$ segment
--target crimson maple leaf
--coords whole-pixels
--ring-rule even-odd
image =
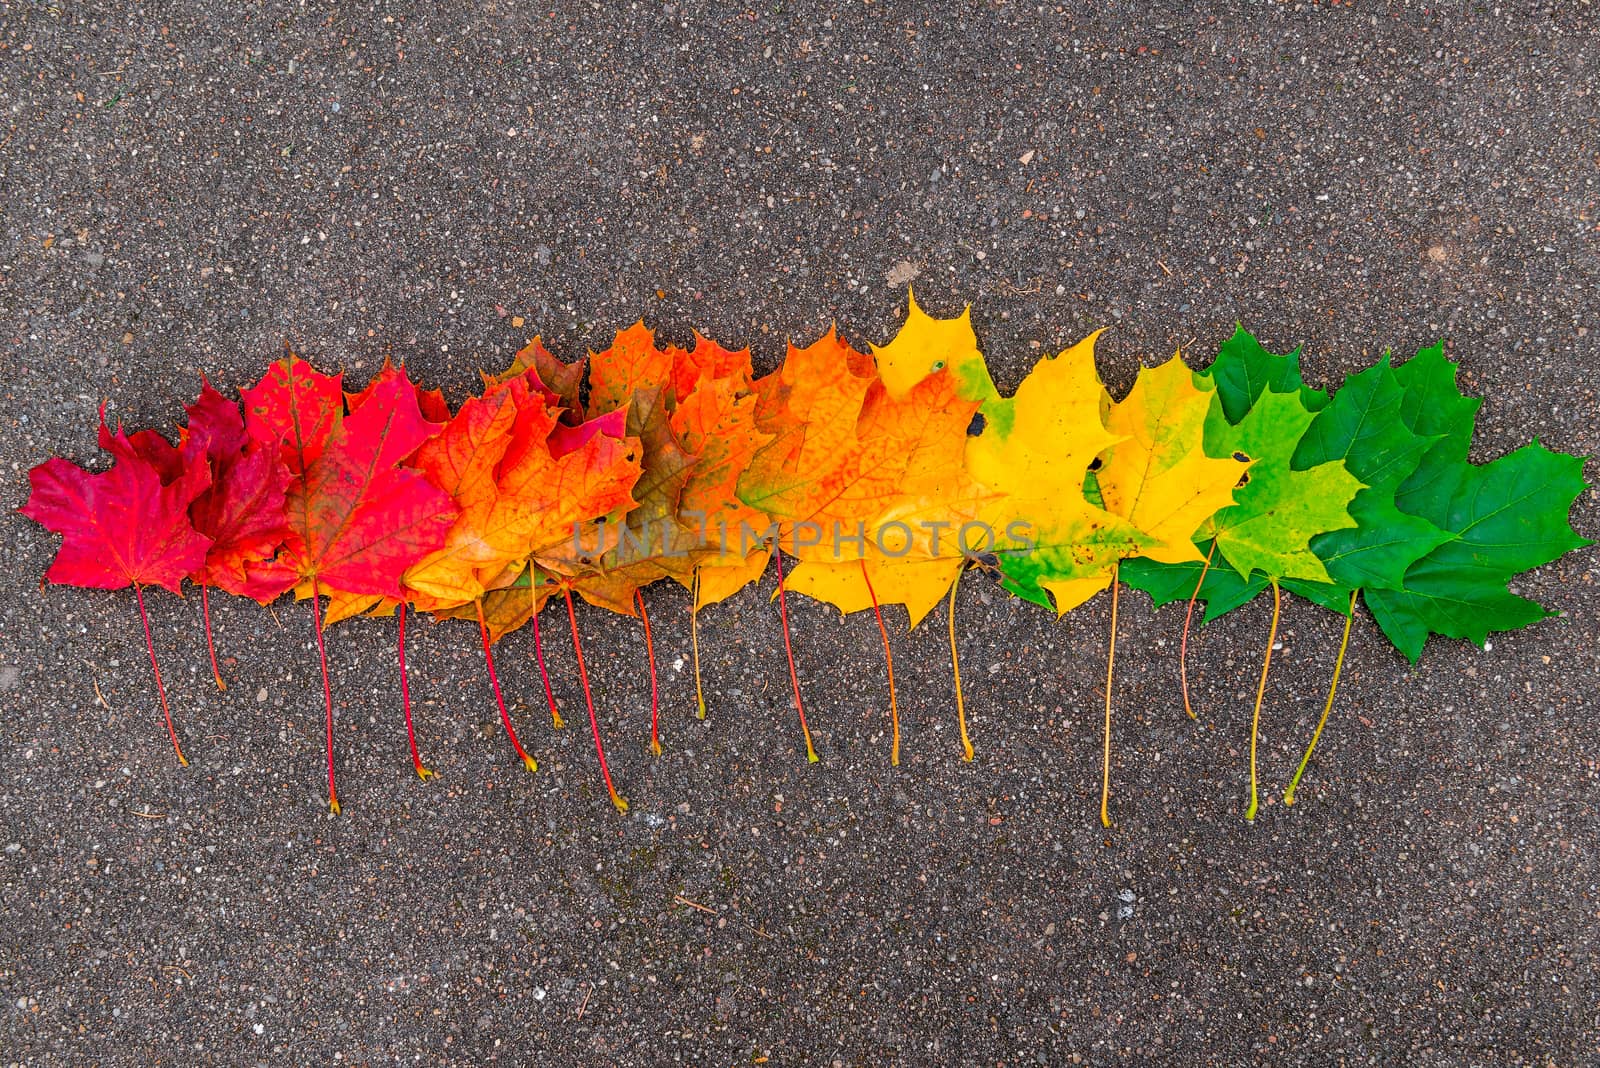
[[[159,585],[179,594],[184,577],[203,565],[211,539],[196,531],[189,517],[189,506],[211,483],[206,465],[172,466],[173,477],[166,480],[151,458],[165,456],[157,441],[170,453],[171,445],[147,430],[137,443],[105,427],[102,408],[102,439],[114,442],[114,463],[107,472],[91,473],[61,458],[53,458],[30,470],[31,495],[19,512],[62,536],[62,543],[45,577],[46,582],[110,590],[133,585],[168,733],[181,764],[187,765],[173,725],[150,632],[142,591],[146,585]]]
[[[276,363],[259,386],[246,392],[246,426],[254,438],[278,442],[300,471],[288,491],[286,506],[289,531],[282,551],[271,564],[252,570],[250,589],[258,598],[296,586],[298,594],[311,597],[325,691],[330,810],[337,812],[332,740],[333,707],[318,600],[324,587],[347,594],[401,598],[401,577],[410,564],[441,547],[458,510],[448,495],[419,473],[400,465],[441,428],[423,416],[415,387],[401,370],[382,374],[348,415],[343,414],[337,377],[320,375],[295,356]]]

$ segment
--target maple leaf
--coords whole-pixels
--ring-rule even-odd
[[[903,603],[914,628],[943,597],[965,561],[958,532],[964,524],[975,521],[994,498],[967,471],[968,428],[979,403],[961,398],[956,377],[943,370],[928,375],[897,399],[879,383],[868,390],[855,431],[856,451],[839,454],[841,462],[822,485],[832,497],[816,496],[812,513],[792,518],[810,524],[819,544],[806,545],[794,526],[791,542],[802,562],[789,577],[790,587],[852,613],[886,603]]]
[[[1543,606],[1510,592],[1506,585],[1518,574],[1543,565],[1591,542],[1575,534],[1567,518],[1573,502],[1587,488],[1581,458],[1552,452],[1536,441],[1482,467],[1466,460],[1478,402],[1462,396],[1455,383],[1456,368],[1436,344],[1394,371],[1408,395],[1402,414],[1415,433],[1438,435],[1438,440],[1396,495],[1397,506],[1454,535],[1407,568],[1401,589],[1367,589],[1363,597],[1381,628],[1406,657],[1415,663],[1430,632],[1483,645],[1490,632],[1522,628],[1552,614]]]
[[[255,442],[247,435],[240,409],[203,380],[200,397],[188,408],[180,449],[190,461],[208,464],[211,484],[190,505],[190,517],[197,531],[212,539],[204,564],[189,576],[202,587],[213,584],[238,595],[249,595],[248,567],[272,559],[289,533],[284,505],[291,476],[277,445]]]
[[[189,576],[200,587],[203,625],[213,676],[219,690],[227,689],[217,661],[209,607],[209,591],[212,584],[239,595],[250,596],[249,568],[271,561],[287,537],[286,494],[291,477],[278,446],[251,441],[238,406],[226,399],[203,378],[199,398],[186,409],[187,417],[177,452],[183,464],[208,467],[211,483],[190,505],[190,517],[197,531],[212,540],[204,563]]]
[[[532,771],[538,766],[519,741],[501,693],[486,625],[482,619],[480,570],[496,574],[526,549],[515,542],[508,552],[499,553],[484,532],[504,526],[495,520],[501,501],[495,475],[515,429],[518,416],[517,396],[529,396],[507,384],[487,384],[483,397],[469,398],[452,417],[446,408],[440,433],[421,442],[410,458],[411,465],[446,495],[439,502],[451,511],[451,523],[442,547],[410,564],[401,580],[407,595],[417,609],[439,611],[470,602],[478,614],[489,679],[509,740],[525,767]],[[328,621],[359,611],[399,613],[397,659],[402,697],[414,770],[423,781],[434,775],[422,762],[416,748],[405,662],[405,602],[339,592],[329,599]],[[393,370],[386,361],[384,372],[363,393],[350,396],[351,409],[357,408]],[[417,392],[419,409],[429,402],[420,388]],[[553,415],[542,424],[546,435],[554,421]]]
[[[674,360],[670,353],[657,347],[654,342],[654,332],[640,320],[628,328],[617,332],[611,345],[599,353],[590,352],[588,375],[589,395],[587,414],[589,418],[627,408],[644,394],[656,391],[663,393],[665,400],[661,403],[670,403]]]
[[[988,490],[1005,495],[985,513],[989,527],[997,532],[997,554],[1005,588],[1021,597],[1064,614],[1107,586],[1111,565],[1159,544],[1159,539],[1141,531],[1131,522],[1090,501],[1083,490],[1091,462],[1124,439],[1108,431],[1101,414],[1103,390],[1093,359],[1097,332],[1057,356],[1041,360],[1019,386],[1013,397],[992,405],[994,415],[967,445],[967,468]],[[1004,533],[1016,522],[1023,523],[1024,537],[1012,537]]]
[[[297,581],[347,592],[398,599],[402,595],[401,576],[418,557],[437,549],[443,542],[457,511],[449,495],[401,463],[441,429],[423,417],[412,385],[401,373],[381,385],[360,407],[348,415],[335,417],[318,453],[290,488],[287,501],[290,534],[278,561],[279,568],[291,571]],[[305,448],[291,437],[286,451],[305,455]]]
[[[793,554],[818,564],[852,558],[841,551],[841,537],[863,537],[854,555],[859,578],[844,578],[878,610],[868,573],[868,551],[864,541],[878,531],[882,514],[896,504],[895,472],[906,472],[907,453],[922,453],[925,433],[934,426],[928,410],[900,415],[899,402],[888,397],[867,356],[852,348],[831,328],[827,335],[802,350],[790,343],[788,357],[779,369],[757,383],[756,427],[772,439],[755,454],[736,485],[739,500],[776,520],[773,554],[779,566],[778,599],[795,702],[810,762],[817,759],[805,718],[788,626],[781,544],[787,534]],[[895,735],[890,762],[897,762],[899,731],[890,662],[891,712]],[[811,576],[795,573],[803,588]],[[959,562],[950,565],[953,577]]]
[[[681,499],[698,457],[686,450],[673,426],[673,355],[655,346],[653,333],[641,322],[617,334],[610,348],[590,355],[588,418],[625,413],[627,435],[638,440],[641,450],[641,471],[633,489],[634,502],[611,544],[594,561],[595,571],[575,586],[586,601],[625,615],[637,615],[637,589],[660,578],[672,578],[687,586],[698,563],[709,555],[705,527],[680,511]]]
[[[544,411],[520,413],[516,397],[507,385],[488,388],[482,396],[467,399],[438,435],[423,442],[414,457],[413,466],[450,497],[459,510],[441,547],[409,565],[402,580],[414,605],[424,612],[473,602],[485,594],[480,572],[495,574],[527,554],[526,544],[506,530],[512,518],[500,494],[496,473],[520,415],[541,418]],[[554,421],[553,414],[544,425],[546,436]]]
[[[202,464],[179,469],[167,482],[147,457],[131,452],[118,452],[109,471],[93,474],[63,459],[53,458],[29,470],[31,494],[19,512],[62,536],[62,543],[45,575],[46,582],[104,589],[134,587],[150,660],[169,736],[180,763],[187,765],[174,728],[153,644],[143,597],[143,587],[156,584],[179,594],[183,578],[203,565],[211,541],[193,528],[188,507],[210,484],[210,471]],[[106,433],[102,407],[101,432]]]
[[[890,683],[891,765],[898,762],[899,723],[891,647],[880,607],[885,603],[904,603],[913,628],[942,598],[964,565],[956,530],[977,518],[986,495],[965,467],[967,432],[980,402],[961,395],[961,380],[943,368],[904,375],[902,392],[893,393],[871,368],[867,358],[831,334],[805,350],[794,350],[774,379],[757,385],[763,395],[757,413],[778,435],[754,460],[740,496],[771,514],[800,564],[781,585],[852,612],[872,608],[882,637]],[[923,330],[928,319],[915,305],[901,336]],[[784,418],[804,423],[804,434],[785,437],[777,430]],[[774,421],[774,407],[784,414]]]
[[[1105,396],[1107,432],[1122,439],[1100,454],[1101,465],[1093,478],[1105,508],[1156,541],[1137,554],[1158,562],[1177,563],[1203,559],[1193,543],[1194,533],[1215,514],[1234,503],[1234,490],[1250,463],[1225,454],[1221,458],[1205,453],[1204,431],[1215,393],[1208,380],[1198,388],[1189,369],[1178,355],[1156,368],[1141,368],[1131,392],[1120,402],[1113,403]]]
[[[1231,424],[1246,417],[1265,391],[1297,396],[1313,417],[1302,439],[1312,445],[1292,443],[1291,466],[1299,470],[1316,465],[1299,462],[1304,458],[1326,463],[1346,456],[1314,456],[1313,448],[1327,449],[1335,437],[1335,421],[1346,422],[1357,407],[1355,395],[1316,430],[1328,401],[1326,394],[1303,384],[1298,366],[1299,348],[1287,355],[1273,355],[1242,327],[1237,327],[1203,375],[1215,387],[1216,405],[1208,416],[1208,448],[1214,452],[1226,448]],[[1271,581],[1262,569],[1245,574],[1212,566],[1218,545],[1213,524],[1207,524],[1196,535],[1196,554],[1181,561],[1136,558],[1126,561],[1121,570],[1122,581],[1149,594],[1157,608],[1178,599],[1205,604],[1203,622],[1207,623],[1248,602],[1268,589]],[[1288,583],[1292,588],[1340,612],[1338,589],[1324,581],[1290,579]],[[1375,474],[1385,469],[1384,456],[1379,455],[1373,463],[1361,465]],[[1328,531],[1311,536],[1306,548],[1327,544]],[[1358,422],[1354,435],[1360,440],[1371,431],[1364,422]],[[1354,533],[1348,525],[1334,532],[1348,538]],[[1262,528],[1271,529],[1269,516]]]
[[[1290,578],[1328,582],[1327,569],[1310,546],[1310,539],[1321,533],[1356,526],[1348,511],[1351,500],[1364,485],[1337,459],[1300,471],[1290,464],[1295,450],[1314,417],[1299,394],[1263,391],[1237,425],[1228,423],[1216,408],[1207,423],[1207,451],[1216,454],[1239,453],[1253,460],[1245,483],[1235,494],[1236,504],[1215,514],[1202,529],[1202,536],[1214,536],[1221,556],[1243,576],[1259,570],[1271,580]]]
[[[555,584],[537,582],[547,568],[560,567],[569,580],[585,573],[589,561],[570,545],[585,530],[608,528],[633,505],[632,491],[640,476],[639,440],[626,436],[623,411],[571,425],[561,425],[563,398],[543,385],[537,367],[542,346],[534,345],[515,361],[523,370],[487,377],[482,404],[465,405],[441,438],[420,450],[416,462],[461,499],[462,511],[441,551],[409,570],[406,580],[418,590],[418,601],[440,614],[476,621],[495,698],[508,737],[529,771],[537,767],[518,739],[498,684],[491,645],[507,632],[533,620],[538,658],[554,723],[562,725],[544,667],[537,615]]]
[[[544,386],[531,361],[524,361],[523,371],[488,377],[484,396],[467,401],[438,437],[426,443],[413,459],[416,466],[455,498],[461,508],[443,547],[413,564],[404,579],[420,609],[477,617],[471,604],[492,591],[513,585],[527,573],[529,560],[568,576],[583,574],[586,564],[572,547],[574,539],[588,544],[600,539],[580,536],[603,520],[619,516],[633,506],[632,491],[640,475],[639,442],[624,435],[624,413],[618,412],[570,426],[561,424],[561,398]],[[494,639],[528,619],[510,600],[490,613]]]
[[[586,366],[585,359],[568,365],[547,351],[540,338],[536,337],[516,353],[509,367],[498,375],[485,375],[486,384],[503,383],[518,377],[524,377],[546,394],[550,406],[563,409],[564,420],[573,425],[582,422],[583,408],[580,397]]]
[[[1205,372],[1213,381],[1223,416],[1230,425],[1239,423],[1264,391],[1283,393],[1298,393],[1305,408],[1313,412],[1319,411],[1327,402],[1326,392],[1310,388],[1303,382],[1299,366],[1300,349],[1281,355],[1272,353],[1263,347],[1256,338],[1237,323],[1235,333],[1219,347],[1218,355]]]
[[[1228,569],[1212,568],[1217,548],[1213,533],[1208,530],[1196,538],[1197,557],[1167,562],[1147,557],[1129,558],[1120,568],[1120,578],[1130,586],[1148,593],[1157,608],[1179,599],[1197,602],[1205,604],[1203,622],[1209,622],[1253,599],[1268,588],[1268,578],[1260,572],[1241,575]],[[1308,411],[1316,412],[1327,403],[1325,394],[1304,385],[1299,368],[1299,348],[1283,355],[1270,353],[1244,327],[1237,325],[1234,334],[1224,342],[1203,376],[1215,391],[1217,415],[1208,414],[1208,421],[1224,427],[1243,419],[1264,390],[1298,394]],[[1185,701],[1187,707],[1187,675],[1184,671]],[[1213,430],[1211,448],[1219,447]],[[1186,622],[1184,644],[1186,651],[1188,626]]]
[[[1121,402],[1113,402],[1102,385],[1099,395],[1106,431],[1117,439],[1099,454],[1097,468],[1086,477],[1085,490],[1090,501],[1127,520],[1144,540],[1132,545],[1106,568],[1074,583],[1077,590],[1093,593],[1101,586],[1111,585],[1111,635],[1108,643],[1103,744],[1101,822],[1110,827],[1111,768],[1110,761],[1115,653],[1122,559],[1133,555],[1176,564],[1199,558],[1192,540],[1197,529],[1218,511],[1233,505],[1235,488],[1249,463],[1248,458],[1208,456],[1205,447],[1206,423],[1217,402],[1209,380],[1199,385],[1179,354],[1155,369],[1141,368],[1132,390]]]
[[[562,725],[543,659],[538,612],[555,588],[564,594],[598,761],[609,795],[620,812],[628,806],[612,785],[582,654],[570,591],[576,585],[589,596],[596,579],[595,562],[619,543],[609,533],[637,507],[634,497],[645,459],[640,437],[627,435],[632,397],[612,396],[621,406],[583,421],[578,401],[585,362],[565,366],[548,354],[537,340],[519,352],[510,370],[485,381],[524,389],[527,394],[518,407],[530,414],[537,399],[541,407],[538,417],[519,419],[497,471],[499,501],[513,505],[504,529],[525,547],[520,561],[505,567],[487,585],[490,592],[472,603],[491,677],[508,734],[516,741],[494,674],[491,644],[500,634],[532,619],[536,653],[554,724]],[[616,373],[628,366],[619,353],[616,362],[599,361],[602,376]],[[602,401],[613,392],[603,381],[597,388]],[[561,576],[560,582],[541,582],[548,571]],[[586,552],[587,535],[593,535],[594,548]],[[576,547],[568,549],[564,540],[569,534]],[[446,614],[465,615],[460,607]],[[629,335],[635,341],[643,325]],[[558,415],[568,423],[556,425]]]
[[[869,357],[852,348],[832,329],[805,349],[789,344],[786,358],[777,370],[755,382],[757,428],[772,438],[754,457],[738,481],[737,494],[746,505],[790,523],[814,515],[820,505],[838,496],[834,483],[853,474],[851,463],[860,454],[856,428],[867,393],[876,380]]]
[[[729,351],[697,334],[694,349],[668,348],[673,357],[672,390],[676,400],[670,426],[684,450],[697,458],[681,490],[680,512],[697,522],[708,538],[715,532],[715,555],[704,558],[694,573],[695,610],[724,599],[761,575],[768,558],[764,545],[743,551],[741,531],[764,530],[769,516],[738,498],[738,482],[757,454],[774,440],[774,435],[759,429],[749,349]]]
[[[1311,548],[1324,563],[1332,581],[1330,589],[1311,589],[1301,582],[1290,582],[1290,588],[1322,603],[1347,601],[1358,587],[1399,588],[1410,565],[1453,536],[1421,517],[1403,512],[1396,506],[1396,493],[1438,438],[1417,434],[1401,416],[1406,393],[1385,355],[1376,366],[1348,377],[1327,406],[1319,412],[1296,449],[1290,464],[1299,470],[1342,459],[1348,470],[1365,484],[1349,505],[1355,527],[1321,533],[1311,540]]]
[[[1273,610],[1251,726],[1249,802],[1245,819],[1254,819],[1258,807],[1257,745],[1259,721],[1280,615],[1282,581],[1290,579],[1329,584],[1328,572],[1310,544],[1319,535],[1356,526],[1348,507],[1364,485],[1346,467],[1342,456],[1298,470],[1291,464],[1297,449],[1328,398],[1300,383],[1297,351],[1287,356],[1271,355],[1240,327],[1219,353],[1206,375],[1216,386],[1216,399],[1205,423],[1205,451],[1252,461],[1235,494],[1235,504],[1218,512],[1195,535],[1209,544],[1190,598],[1190,617],[1217,552],[1238,573],[1244,584],[1226,583],[1230,599],[1252,594],[1253,579],[1259,571],[1272,591]],[[1128,571],[1129,584],[1143,584],[1170,568],[1193,565],[1157,562]],[[1179,656],[1185,708],[1194,717],[1189,698],[1187,659],[1189,622],[1187,618]],[[1328,441],[1341,437],[1331,431]]]
[[[780,578],[776,590],[795,704],[810,763],[818,760],[807,725],[793,654],[786,607],[786,578],[779,546],[786,531],[794,544],[793,520],[809,515],[815,501],[827,499],[826,480],[850,462],[860,447],[854,433],[865,397],[875,380],[869,357],[849,346],[831,325],[827,334],[802,350],[789,341],[786,358],[774,372],[754,382],[756,430],[770,439],[751,458],[735,484],[736,496],[744,505],[775,520],[775,544],[770,550],[758,544],[746,546],[743,526],[737,533],[746,564],[702,569],[697,601],[711,588],[722,596],[760,574],[770,556],[777,560]]]
[[[442,425],[453,417],[441,390],[424,388],[407,380],[415,394],[419,411],[425,420]],[[345,398],[348,411],[354,412],[373,396],[391,379],[405,376],[403,370],[395,365],[387,354],[377,375],[373,377],[363,389],[354,393],[346,393]]]
[[[158,585],[178,594],[185,577],[203,566],[211,540],[196,530],[189,517],[189,505],[210,486],[210,474],[205,466],[184,467],[174,480],[164,483],[154,464],[140,455],[117,455],[109,471],[93,474],[59,457],[48,460],[30,470],[31,495],[19,512],[62,536],[62,543],[44,578],[51,583],[106,589]]]
[[[1008,407],[1003,405],[978,344],[971,322],[971,308],[968,304],[957,317],[940,319],[929,315],[917,302],[913,291],[908,289],[908,317],[892,341],[884,346],[871,346],[878,374],[889,396],[897,399],[906,395],[928,375],[947,370],[957,381],[956,392],[965,399],[979,402],[986,419],[1003,417]]]
[[[802,564],[787,577],[790,588],[834,605],[847,613],[896,602],[905,605],[912,628],[942,599],[964,562],[957,531],[993,499],[966,471],[967,434],[986,399],[998,400],[970,324],[970,309],[949,320],[930,317],[910,294],[906,321],[889,345],[872,347],[878,371],[870,375],[866,359],[843,343],[815,345],[787,360],[809,366],[804,373],[840,377],[837,391],[808,393],[788,382],[784,403],[791,414],[811,409],[804,445],[830,465],[802,488],[801,498],[771,505],[783,519]],[[788,456],[781,445],[764,458],[769,464],[806,463],[804,456]],[[816,546],[798,544],[798,523],[812,524]],[[846,420],[859,403],[853,432]]]
[[[1310,539],[1319,534],[1356,525],[1347,508],[1363,484],[1337,459],[1299,472],[1291,466],[1292,455],[1314,417],[1300,393],[1263,390],[1236,425],[1226,421],[1220,399],[1207,422],[1207,450],[1236,452],[1253,460],[1245,485],[1235,493],[1237,503],[1214,516],[1205,526],[1221,556],[1244,577],[1260,571],[1269,579],[1273,609],[1251,725],[1250,742],[1250,787],[1245,819],[1254,820],[1258,807],[1257,745],[1259,721],[1281,611],[1281,582],[1286,578],[1328,582],[1327,570],[1310,547]]]
[[[294,357],[275,364],[261,384],[246,393],[246,425],[257,439],[280,444],[286,455],[302,464],[285,500],[289,531],[282,550],[271,564],[252,570],[251,586],[258,598],[292,587],[310,599],[324,685],[330,810],[340,812],[334,779],[332,694],[318,602],[323,588],[353,596],[398,600],[404,595],[400,579],[411,563],[442,546],[458,510],[449,496],[420,473],[401,464],[441,429],[423,416],[415,387],[400,370],[379,375],[376,387],[360,396],[359,407],[344,415],[336,379],[319,375]]]
[[[285,462],[293,476],[302,476],[321,454],[344,409],[341,387],[342,375],[323,375],[292,353],[274,363],[256,387],[241,389],[247,434],[254,440],[283,448]]]

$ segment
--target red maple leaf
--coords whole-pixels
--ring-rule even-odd
[[[190,506],[190,517],[196,529],[213,541],[202,566],[189,575],[201,590],[202,618],[210,661],[218,689],[226,689],[217,661],[209,611],[209,589],[213,584],[242,597],[253,593],[249,568],[273,560],[287,536],[286,494],[291,478],[278,443],[253,441],[247,432],[239,406],[225,398],[203,378],[200,396],[186,410],[188,416],[178,451],[184,464],[209,467],[211,484]]]
[[[158,435],[145,431],[137,443],[105,428],[102,408],[102,440],[111,439],[115,447],[112,469],[95,474],[55,457],[30,470],[31,495],[19,512],[63,536],[62,544],[44,579],[51,583],[115,590],[133,584],[169,736],[181,763],[187,764],[173,726],[152,641],[142,592],[145,585],[160,585],[178,594],[184,577],[203,565],[211,540],[195,530],[189,518],[189,505],[210,485],[206,466],[176,467],[176,477],[166,481],[149,456],[162,457],[173,448]]]
[[[458,510],[449,496],[418,472],[400,465],[441,428],[423,416],[416,389],[402,371],[391,369],[359,396],[358,406],[345,416],[336,377],[322,376],[294,356],[277,363],[255,389],[246,391],[246,426],[257,439],[280,443],[288,457],[300,457],[304,465],[287,494],[288,537],[273,563],[251,571],[250,589],[259,598],[294,587],[311,598],[325,691],[330,808],[337,813],[332,741],[333,707],[318,600],[325,586],[333,592],[402,598],[401,576],[412,563],[442,546]]]
[[[247,433],[257,441],[282,445],[291,475],[301,475],[321,455],[328,438],[344,409],[340,375],[322,375],[292,352],[283,359],[275,362],[256,386],[242,390]]]
[[[196,530],[213,540],[205,561],[190,577],[201,586],[214,584],[235,594],[247,595],[247,563],[273,559],[288,534],[285,503],[291,477],[278,444],[252,441],[237,405],[228,401],[206,381],[198,400],[187,408],[188,418],[180,448],[186,463],[204,463],[210,469],[210,485],[190,506],[190,516]]]

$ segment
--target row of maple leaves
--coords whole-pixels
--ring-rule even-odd
[[[653,647],[643,587],[666,578],[692,589],[694,612],[743,588],[774,562],[794,699],[809,759],[816,761],[788,635],[785,591],[798,591],[848,611],[874,609],[888,660],[894,763],[900,734],[884,603],[903,604],[914,627],[946,596],[963,752],[970,760],[953,617],[960,574],[971,567],[995,570],[1010,593],[1063,613],[1110,587],[1113,629],[1107,670],[1101,820],[1110,825],[1110,725],[1118,590],[1123,582],[1164,602],[1189,600],[1179,664],[1188,714],[1187,637],[1197,602],[1207,622],[1270,590],[1274,610],[1252,720],[1248,818],[1257,810],[1255,740],[1284,587],[1347,617],[1341,663],[1358,599],[1401,652],[1415,661],[1429,633],[1477,641],[1550,614],[1507,588],[1515,576],[1587,543],[1568,526],[1569,506],[1585,487],[1581,460],[1532,444],[1482,467],[1467,459],[1479,401],[1462,396],[1440,345],[1396,366],[1387,355],[1329,396],[1301,381],[1297,354],[1272,355],[1241,327],[1202,373],[1174,358],[1140,373],[1128,396],[1114,401],[1099,380],[1092,337],[1038,364],[1010,398],[995,389],[966,312],[951,320],[931,318],[914,301],[896,339],[864,355],[832,332],[757,379],[748,350],[730,351],[698,335],[694,348],[659,347],[641,322],[585,362],[562,364],[536,340],[456,410],[389,364],[357,394],[291,353],[233,404],[205,382],[175,445],[158,432],[99,428],[111,469],[93,474],[57,457],[34,468],[25,514],[64,536],[47,581],[102,588],[134,587],[169,734],[182,761],[144,610],[143,587],[197,584],[218,686],[208,604],[211,586],[267,603],[289,591],[310,601],[325,685],[329,804],[336,813],[332,689],[322,640],[326,624],[355,615],[399,613],[401,694],[414,767],[427,779],[412,726],[404,659],[406,609],[477,622],[503,724],[519,757],[533,770],[499,692],[491,642],[530,621],[552,721],[562,724],[543,659],[538,612],[554,596],[566,606],[602,777],[619,810],[583,663],[572,596],[642,619],[653,677],[651,748],[660,752]],[[1337,666],[1321,723],[1283,799],[1290,804],[1335,698]],[[699,627],[691,613],[697,696]]]

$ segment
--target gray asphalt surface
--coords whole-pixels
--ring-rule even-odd
[[[1587,4],[1251,5],[1219,17],[1154,5],[786,4],[747,11],[672,3],[509,5],[441,16],[429,5],[181,5],[0,3],[0,761],[0,1064],[606,1064],[1579,1065],[1600,1063],[1595,552],[1575,553],[1521,585],[1567,614],[1479,649],[1436,643],[1414,670],[1359,620],[1336,714],[1294,810],[1277,801],[1321,707],[1340,620],[1300,601],[1287,607],[1262,732],[1263,815],[1244,822],[1247,724],[1269,607],[1258,603],[1204,632],[1197,647],[1200,724],[1182,716],[1175,668],[1181,611],[1123,597],[1112,832],[1098,826],[1099,722],[1109,605],[1103,597],[1059,623],[976,579],[963,585],[960,621],[978,761],[959,760],[941,611],[912,635],[892,612],[905,731],[902,766],[888,767],[887,694],[875,624],[795,599],[795,642],[822,764],[807,767],[794,725],[770,580],[703,617],[710,719],[694,721],[685,595],[652,595],[666,710],[664,756],[648,755],[648,686],[636,624],[586,609],[580,618],[627,817],[613,813],[599,784],[565,632],[551,629],[552,669],[573,729],[549,729],[525,633],[503,644],[502,672],[540,773],[524,773],[501,736],[475,636],[466,624],[417,627],[410,651],[422,747],[442,778],[422,785],[410,773],[393,669],[394,623],[361,621],[332,630],[344,817],[325,814],[320,683],[305,606],[213,605],[230,690],[212,688],[194,599],[151,598],[157,640],[193,767],[177,768],[162,732],[131,594],[36,588],[57,539],[17,516],[30,466],[53,454],[92,460],[96,403],[138,427],[175,421],[204,371],[226,391],[252,382],[285,344],[363,381],[390,352],[457,401],[535,331],[568,359],[642,315],[669,340],[751,344],[761,370],[835,321],[857,344],[893,335],[909,280],[936,314],[969,302],[999,383],[1013,389],[1037,357],[1106,324],[1101,366],[1115,391],[1183,343],[1203,362],[1240,319],[1280,351],[1302,342],[1314,384],[1446,335],[1482,410],[1479,460],[1538,438],[1567,452],[1600,452],[1595,385],[1600,277],[1600,36]],[[1580,532],[1600,533],[1593,492],[1574,511]]]

